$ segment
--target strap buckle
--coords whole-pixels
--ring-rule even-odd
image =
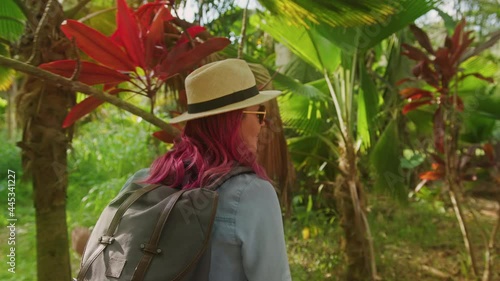
[[[111,236],[107,236],[105,235],[99,238],[99,242],[102,244],[106,244],[111,245],[115,240],[115,238]]]

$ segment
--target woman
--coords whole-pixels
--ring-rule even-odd
[[[145,183],[160,183],[173,187],[188,189],[207,186],[226,174],[237,165],[249,167],[256,173],[242,174],[231,178],[219,187],[219,202],[212,235],[211,262],[209,279],[215,281],[236,281],[243,280],[272,281],[291,280],[285,245],[281,214],[277,196],[264,170],[256,162],[257,147],[259,132],[264,125],[266,112],[263,103],[280,95],[278,91],[258,91],[254,77],[246,62],[238,59],[229,59],[205,65],[195,70],[187,77],[185,82],[188,105],[188,112],[172,119],[171,123],[187,121],[181,137],[170,151],[153,162]]]

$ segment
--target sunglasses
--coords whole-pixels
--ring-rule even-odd
[[[259,106],[258,111],[243,111],[244,114],[257,114],[259,120],[259,124],[263,124],[265,122],[266,110],[265,106],[264,105],[260,105],[262,106]]]

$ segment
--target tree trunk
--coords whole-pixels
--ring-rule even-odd
[[[337,177],[335,196],[337,203],[337,207],[340,214],[340,223],[345,235],[342,240],[342,248],[345,254],[347,264],[345,280],[352,281],[364,281],[376,279],[376,270],[371,236],[370,231],[366,217],[366,202],[364,190],[358,177],[356,158],[353,144],[348,139],[346,144],[342,139],[339,143],[339,150],[341,154],[339,158],[339,167],[342,174]]]
[[[69,108],[74,102],[74,93],[65,91],[28,75],[25,80],[17,98],[17,116],[23,128],[22,140],[18,144],[22,150],[23,165],[25,174],[31,175],[33,184],[36,221],[37,255],[37,281],[71,280],[71,275],[66,217],[67,163],[66,153],[69,142],[68,132],[62,128],[62,123]],[[28,25],[20,47],[20,55],[24,61],[29,60],[31,64],[38,65],[42,63],[67,58],[65,51],[71,49],[61,44],[65,39],[59,28],[64,16],[62,9],[58,1],[42,0],[31,0],[24,3],[30,9],[36,21],[41,27],[36,35],[36,27]],[[48,13],[44,15],[47,3],[52,3]]]

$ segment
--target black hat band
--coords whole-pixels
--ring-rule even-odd
[[[239,102],[246,100],[259,94],[259,92],[256,86],[249,87],[250,88],[235,92],[231,94],[224,96],[211,100],[203,102],[191,104],[188,104],[187,109],[190,114],[205,112]]]

